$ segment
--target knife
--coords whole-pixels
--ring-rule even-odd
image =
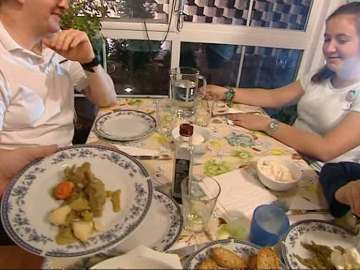
[[[196,244],[188,246],[187,246],[173,250],[168,250],[167,253],[175,254],[179,256],[180,258],[180,260],[182,260],[190,255],[194,254],[197,250],[199,250],[209,244],[210,243],[205,243],[201,244]]]
[[[329,213],[329,209],[290,209],[285,213],[288,215],[297,215],[314,214],[327,214]]]
[[[162,154],[158,155],[133,155],[134,158],[141,160],[168,160],[172,159],[172,156],[168,154]]]

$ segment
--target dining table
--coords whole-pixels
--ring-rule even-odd
[[[214,113],[216,107],[220,108],[225,105],[220,101],[211,103],[212,115],[209,123],[206,127],[210,134],[210,138],[206,142],[206,151],[193,162],[193,173],[200,177],[212,177],[217,178],[235,171],[242,172],[248,177],[257,181],[256,164],[258,159],[267,156],[276,156],[285,157],[292,160],[302,170],[302,177],[297,186],[289,191],[276,192],[268,189],[264,185],[259,185],[262,189],[275,197],[277,203],[285,209],[299,209],[306,210],[327,209],[328,207],[323,195],[318,179],[318,174],[296,151],[273,138],[265,133],[246,129],[235,125],[226,117],[226,113]],[[207,229],[202,232],[191,232],[183,229],[176,241],[167,251],[176,250],[189,246],[199,245],[218,239],[217,231],[222,224],[236,219],[244,231],[241,237],[246,240],[249,232],[251,216],[251,211],[259,204],[270,203],[260,197],[255,198],[245,190],[238,190],[238,199],[241,206],[235,211],[229,211],[218,205],[216,207]],[[141,139],[124,142],[109,140],[97,135],[94,125],[85,144],[101,145],[118,149],[124,151],[128,148],[148,150],[173,157],[175,145],[173,136],[164,134],[158,129]],[[173,158],[162,159],[154,158],[138,158],[151,177],[154,188],[170,195],[173,176],[173,170],[174,162]],[[162,113],[157,106],[165,99],[153,98],[119,98],[115,106],[98,109],[97,119],[106,114],[124,110],[132,110],[144,112],[158,121]],[[290,223],[305,219],[333,219],[328,212],[320,213],[313,211],[304,211],[293,215],[289,215]],[[267,115],[263,108],[241,104],[234,104],[231,112],[240,113],[253,113]],[[38,268],[40,262],[39,257],[17,251],[20,256],[17,263],[21,260],[21,255],[29,261],[28,268]],[[193,122],[193,119],[179,119],[170,123],[173,127],[183,122]],[[18,247],[8,247],[1,247],[10,254]],[[1,257],[5,256],[0,248]],[[13,267],[8,263],[7,268]],[[15,268],[22,267],[14,264]],[[137,156],[133,152],[128,154]]]

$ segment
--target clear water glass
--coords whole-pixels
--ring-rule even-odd
[[[190,181],[183,181],[181,185],[182,189],[182,197],[184,225],[185,230],[196,232],[200,232],[206,229],[208,223],[213,213],[216,203],[221,191],[220,185],[218,183],[215,179],[208,177],[199,180],[194,178]]]

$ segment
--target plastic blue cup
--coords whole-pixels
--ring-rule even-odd
[[[257,207],[254,211],[251,223],[250,234],[249,238],[251,242],[257,245],[262,246],[272,246],[276,244],[289,229],[289,220],[285,213],[282,209],[275,205],[270,204],[268,205],[261,205]]]

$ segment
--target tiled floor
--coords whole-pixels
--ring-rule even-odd
[[[42,257],[30,254],[17,246],[13,245],[14,246],[0,246],[0,269],[40,269],[43,261]]]

